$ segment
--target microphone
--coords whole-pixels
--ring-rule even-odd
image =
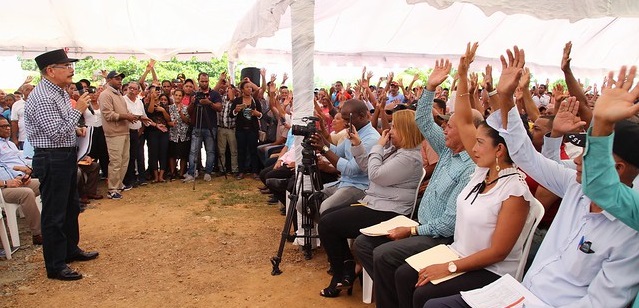
[[[79,82],[77,83],[76,84],[76,88],[78,91],[81,96],[84,92],[84,89],[81,83]],[[95,115],[95,112],[93,108],[92,107],[91,103],[89,101],[88,105],[88,109],[92,115]]]

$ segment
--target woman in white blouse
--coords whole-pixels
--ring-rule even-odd
[[[462,291],[480,288],[496,280],[507,273],[514,276],[520,259],[525,238],[522,232],[530,210],[530,202],[533,198],[525,182],[525,176],[515,168],[509,156],[505,142],[498,132],[484,122],[476,128],[473,124],[469,89],[467,72],[477,47],[476,43],[472,46],[468,45],[466,53],[460,60],[458,69],[459,79],[455,108],[455,125],[465,149],[477,166],[468,184],[459,195],[457,201],[457,211],[454,241],[450,246],[461,258],[453,262],[431,265],[418,272],[409,267],[400,267],[396,273],[397,288],[400,305],[408,307],[422,307],[428,299],[442,297],[457,294]],[[429,282],[460,272],[464,274],[435,285]],[[450,69],[450,63],[441,61],[435,69],[442,73]],[[500,97],[512,97],[515,89],[500,89]],[[486,77],[492,85],[492,77],[488,73]]]

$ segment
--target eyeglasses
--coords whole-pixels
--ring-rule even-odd
[[[56,68],[69,69],[73,69],[75,65],[73,64],[75,63],[65,63],[67,64],[53,65],[52,67]]]
[[[0,125],[0,128],[9,128],[12,126],[9,124],[3,124],[5,125]]]

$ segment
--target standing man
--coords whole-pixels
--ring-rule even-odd
[[[215,161],[215,141],[217,133],[217,112],[222,111],[222,99],[219,93],[209,88],[209,77],[207,73],[201,72],[198,76],[199,89],[195,94],[195,100],[188,106],[188,110],[193,128],[192,132],[188,174],[185,177],[184,182],[190,182],[194,181],[195,177],[196,160],[200,151],[201,143],[204,142],[206,154],[205,172],[204,181],[211,181],[211,175]]]
[[[21,151],[26,137],[26,132],[24,118],[25,107],[25,103],[30,93],[34,87],[30,84],[24,84],[17,90],[22,94],[22,98],[14,103],[11,109],[11,126],[12,140]]]
[[[218,136],[217,144],[222,166],[221,170],[229,171],[226,168],[226,152],[227,144],[230,150],[231,166],[231,172],[235,174],[239,173],[238,162],[237,141],[235,133],[235,118],[230,116],[231,112],[232,101],[235,99],[235,90],[232,84],[227,85],[229,86],[221,86],[219,92],[224,93],[223,97],[222,110],[218,114]]]
[[[108,178],[108,190],[107,197],[116,200],[122,199],[121,190],[130,190],[132,186],[124,186],[123,181],[129,163],[130,139],[129,123],[135,123],[140,120],[141,116],[137,116],[129,112],[126,102],[120,91],[125,74],[112,71],[106,77],[108,83],[104,86],[104,90],[100,95],[98,99],[103,120],[103,128],[109,155]]]
[[[147,118],[146,115],[143,103],[139,98],[140,86],[138,82],[132,81],[127,86],[128,90],[124,98],[127,104],[128,111],[133,114],[141,117],[142,121],[131,122],[129,125],[130,147],[129,152],[129,161],[127,170],[123,181],[124,187],[142,185],[146,185],[144,160],[144,156],[138,154],[140,153],[139,148],[140,139],[144,131],[142,127],[142,122]]]
[[[77,188],[77,134],[86,133],[76,127],[81,116],[88,106],[89,93],[84,93],[78,100],[75,107],[71,108],[70,97],[64,89],[71,84],[74,73],[74,64],[78,59],[69,59],[62,48],[39,55],[35,60],[40,70],[42,79],[33,91],[25,108],[25,121],[28,139],[35,149],[33,164],[34,173],[40,181],[40,188],[42,203],[41,223],[43,238],[43,252],[48,279],[77,280],[82,278],[81,274],[71,269],[67,264],[74,261],[86,261],[94,259],[98,256],[98,252],[85,252],[78,247],[79,237],[78,217],[80,210]]]

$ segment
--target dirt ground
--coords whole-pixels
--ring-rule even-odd
[[[123,193],[124,199],[117,201],[105,199],[91,202],[88,209],[80,215],[81,249],[100,251],[100,257],[93,261],[72,263],[71,267],[80,271],[85,277],[80,281],[68,282],[46,279],[41,246],[31,246],[31,235],[22,218],[20,224],[22,248],[14,254],[12,260],[0,259],[0,307],[327,307],[372,307],[361,302],[362,287],[356,284],[352,297],[343,292],[339,298],[322,298],[318,292],[330,282],[326,257],[321,248],[315,250],[312,260],[305,260],[298,246],[287,243],[280,268],[285,272],[278,276],[272,276],[270,258],[276,254],[284,221],[277,206],[266,204],[267,196],[256,191],[261,182],[251,179],[238,180],[219,177],[210,182],[198,180],[194,191],[191,184],[184,184],[179,181],[144,186]],[[101,184],[99,191],[104,194],[106,188]]]

